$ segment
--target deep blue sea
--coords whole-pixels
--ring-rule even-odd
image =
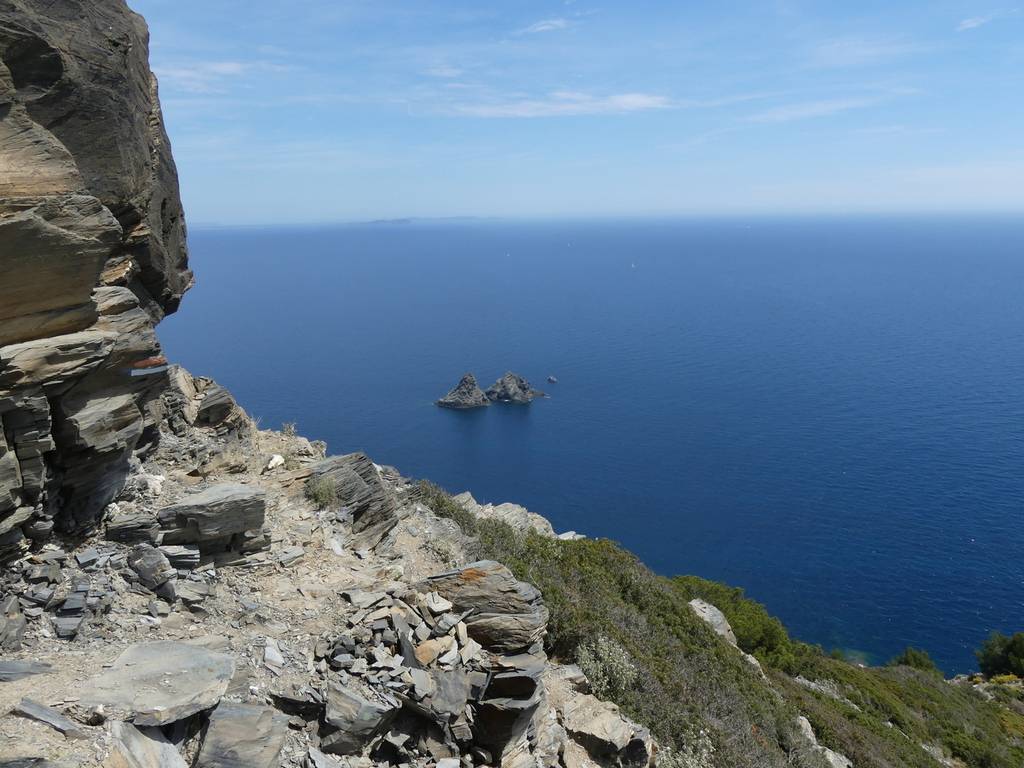
[[[664,575],[690,573],[744,587],[802,639],[882,662],[909,644],[926,648],[948,674],[975,668],[971,651],[992,630],[1024,630],[1024,219],[935,217],[528,223],[497,221],[368,224],[323,228],[195,230],[189,238],[198,285],[160,329],[167,354],[196,373],[216,377],[267,427],[293,420],[307,437],[325,439],[333,453],[366,450],[375,460],[489,502],[515,501],[550,518],[557,528],[616,539]],[[485,386],[507,370],[519,371],[552,395],[527,407],[498,406],[470,413],[447,412],[431,404],[471,370]]]

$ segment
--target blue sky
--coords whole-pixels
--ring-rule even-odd
[[[129,0],[150,22],[153,56],[190,222],[228,224],[328,222],[416,216],[606,216],[885,211],[1024,211],[1024,6],[960,1],[760,2],[604,2],[585,0],[526,0],[514,3],[314,0]]]

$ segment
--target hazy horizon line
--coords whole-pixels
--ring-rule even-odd
[[[187,221],[188,230],[292,228],[310,228],[352,226],[390,226],[423,223],[469,223],[480,222],[539,223],[573,222],[590,223],[717,220],[847,219],[941,218],[953,216],[959,218],[985,218],[1024,217],[1024,209],[904,209],[900,210],[803,211],[697,212],[633,214],[496,215],[478,215],[412,216],[316,220],[252,222]]]

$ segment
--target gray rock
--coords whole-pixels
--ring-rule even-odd
[[[537,397],[543,397],[544,393],[533,388],[526,379],[512,372],[507,372],[485,391],[488,401],[517,404],[527,404]]]
[[[138,726],[160,726],[175,722],[218,705],[234,673],[235,664],[231,656],[209,651],[199,646],[166,641],[130,645],[115,661],[112,667],[84,684],[78,693],[83,706],[102,706],[114,712],[123,713]]]
[[[136,511],[123,511],[119,508],[106,520],[106,538],[111,541],[117,541],[130,544],[141,543],[156,544],[159,532],[159,527],[155,515],[151,512],[142,510]]]
[[[498,520],[509,525],[515,530],[521,532],[532,531],[540,535],[550,538],[555,537],[555,533],[550,522],[541,515],[534,513],[519,505],[510,503],[480,505],[470,492],[464,492],[453,497],[455,502],[479,518]]]
[[[215,383],[205,389],[202,401],[198,406],[194,423],[198,426],[215,426],[225,421],[237,407],[234,399],[226,389]]]
[[[14,714],[44,723],[55,729],[69,739],[82,739],[87,738],[87,734],[76,724],[56,710],[50,707],[24,697],[12,710]]]
[[[150,590],[157,591],[171,580],[176,579],[177,573],[176,569],[172,567],[167,557],[159,550],[147,544],[140,544],[133,548],[128,557],[128,565],[138,576],[141,583]],[[173,599],[173,590],[170,597]]]
[[[312,477],[327,480],[334,482],[339,504],[350,509],[353,516],[353,532],[358,533],[372,533],[378,540],[396,523],[397,501],[392,491],[383,481],[379,471],[372,461],[363,452],[328,458],[313,467]]]
[[[0,599],[0,650],[16,650],[20,649],[23,636],[27,628],[27,622],[21,611],[18,599],[13,594]],[[2,668],[0,668],[0,674],[2,674]],[[0,680],[4,679],[0,675]]]
[[[157,515],[163,534],[162,544],[167,545],[197,544],[202,552],[213,552],[244,548],[244,533],[262,529],[265,519],[266,497],[265,491],[255,486],[228,483],[214,485],[201,492],[188,495],[177,503],[160,509]]]
[[[51,665],[39,662],[14,660],[6,660],[0,659],[0,682],[12,682],[32,675],[49,673],[52,670]]]
[[[542,638],[546,629],[548,612],[537,589],[531,585],[517,580],[506,567],[493,561],[481,561],[428,579],[422,591],[434,590],[451,602],[458,612],[473,611],[464,620],[470,636],[490,651],[515,652],[529,647]]]
[[[347,768],[346,764],[335,758],[325,754],[315,747],[309,747],[303,768]]]
[[[698,598],[689,601],[690,608],[720,636],[733,646],[737,646],[737,640],[731,626],[723,613],[716,607]]]
[[[334,682],[329,688],[325,718],[325,723],[330,727],[321,733],[321,749],[328,754],[357,754],[375,736],[385,730],[400,708],[398,702],[383,700],[371,700],[355,690]]]
[[[163,545],[158,548],[167,558],[172,567],[179,570],[192,570],[199,566],[201,559],[200,551],[198,545]]]
[[[269,707],[222,702],[212,714],[203,744],[196,763],[197,768],[278,768],[280,754],[288,733],[289,717]]]
[[[472,373],[466,373],[455,387],[448,394],[436,401],[436,405],[446,408],[455,409],[469,409],[489,406],[491,402],[479,386],[475,377]]]
[[[174,746],[158,728],[138,728],[130,723],[116,721],[110,724],[111,742],[111,751],[103,768],[187,768],[187,764]]]

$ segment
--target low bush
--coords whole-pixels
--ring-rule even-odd
[[[939,669],[931,658],[929,654],[924,650],[908,646],[905,650],[889,661],[889,666],[906,666],[927,672],[939,673]]]
[[[470,556],[502,561],[517,577],[538,586],[551,613],[545,645],[551,656],[582,665],[597,693],[617,703],[624,713],[650,728],[662,748],[658,761],[672,768],[824,768],[820,754],[808,749],[795,724],[800,713],[808,717],[820,743],[848,756],[858,768],[940,768],[921,744],[939,745],[970,768],[1020,768],[1024,763],[1024,715],[995,701],[987,701],[969,686],[952,685],[926,666],[927,654],[910,649],[899,656],[897,665],[871,669],[827,656],[821,648],[792,640],[781,623],[740,590],[694,577],[665,578],[652,573],[633,555],[609,540],[560,541],[531,532],[521,533],[498,521],[475,518],[435,485],[420,482],[415,489],[416,497],[438,514],[453,520],[477,542]],[[722,610],[734,629],[740,647],[758,656],[769,679],[763,680],[735,649],[723,642],[688,606],[698,596]],[[815,691],[797,682],[796,676],[828,683]]]
[[[333,479],[326,477],[312,477],[306,483],[304,491],[306,498],[318,509],[328,509],[338,504],[338,493],[336,484]]]
[[[1010,637],[994,631],[990,636],[975,653],[981,672],[988,677],[1010,674],[1020,677],[1024,675],[1024,632],[1019,632]]]

